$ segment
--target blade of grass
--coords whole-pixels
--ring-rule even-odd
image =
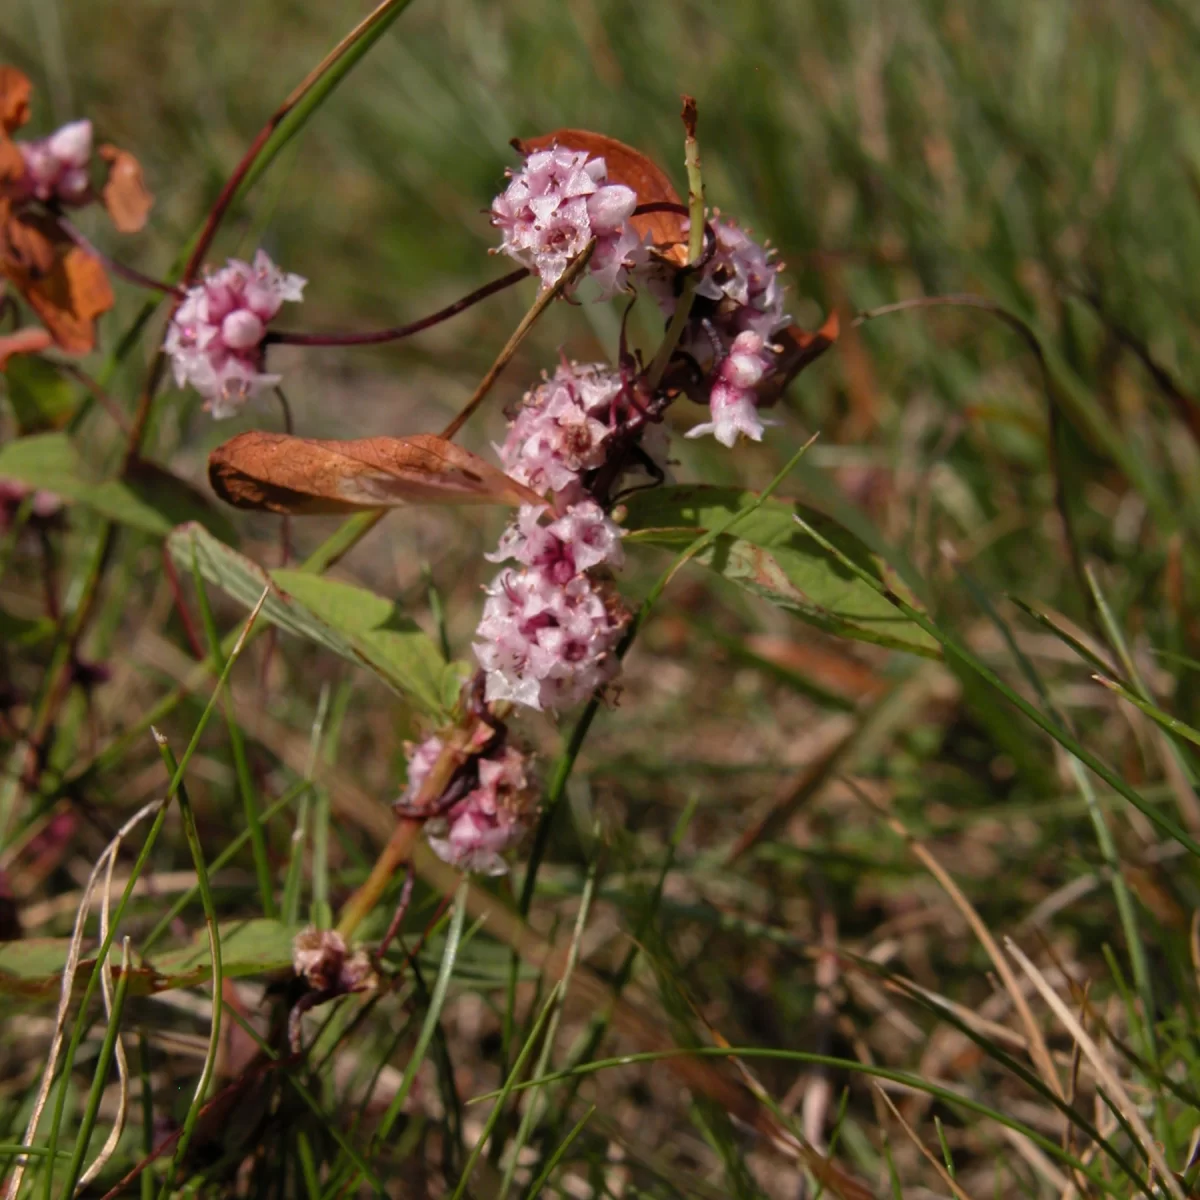
[[[796,523],[845,567],[892,603],[942,645],[944,650],[999,692],[1021,713],[1078,759],[1160,828],[1199,858],[1200,845],[1172,820],[1155,809],[1116,773],[1089,751],[1068,732],[1013,690],[959,641],[842,552],[800,517],[795,516]]]
[[[1136,1142],[1152,1164],[1163,1185],[1175,1200],[1186,1200],[1185,1195],[1143,1120],[1136,1106],[1090,1036],[1038,969],[1010,939],[1005,939],[1006,948],[1078,1045],[1096,1073],[1109,1097],[1110,1108],[1126,1120],[1134,1133]]]
[[[63,1195],[69,1197],[75,1194],[87,1149],[99,1112],[100,1104],[108,1082],[108,1074],[118,1042],[121,1020],[130,978],[129,938],[125,938],[123,943],[121,975],[117,983],[111,1009],[107,1016],[107,1027],[98,1058],[85,1110],[68,1170]],[[121,1082],[123,1098],[127,1089],[127,1079],[122,1072]],[[121,1113],[123,1118],[124,1102],[122,1098]]]
[[[554,1007],[534,1071],[534,1075],[542,1075],[548,1070],[563,1007],[579,956],[579,952],[595,889],[600,855],[596,855],[589,869],[581,896],[579,909],[568,952],[567,962],[559,983],[558,1002]],[[511,1187],[521,1151],[527,1142],[543,1105],[541,1094],[536,1092],[527,1099],[515,1139],[510,1149],[508,1163],[500,1187],[499,1200],[505,1200]]]
[[[63,1117],[70,1074],[78,1048],[88,1024],[88,1010],[118,927],[137,881],[161,830],[169,804],[175,795],[191,757],[195,752],[213,711],[220,698],[229,676],[254,626],[267,595],[265,591],[246,621],[195,729],[183,756],[168,785],[166,795],[132,870],[108,931],[97,952],[94,967],[86,985],[63,1064],[48,1143],[53,1158],[57,1150],[58,1139]],[[51,1177],[47,1174],[44,1194],[50,1200]],[[65,972],[63,986],[69,986]]]
[[[541,1196],[553,1172],[562,1160],[569,1148],[580,1134],[596,1110],[596,1105],[592,1104],[587,1110],[554,1151],[539,1174],[534,1180],[525,1195],[525,1200],[536,1200]]]
[[[387,1138],[402,1109],[419,1068],[427,1053],[444,1005],[462,939],[465,919],[468,882],[464,879],[457,889],[451,912],[441,964],[431,992],[429,1006],[399,1087],[381,1121],[373,1143],[378,1144]]]
[[[243,812],[251,844],[263,916],[270,919],[275,916],[272,876],[266,842],[248,762],[243,734],[235,716],[232,698],[226,694],[223,703],[231,750],[243,806]],[[221,647],[221,641],[207,595],[207,588],[200,571],[193,543],[193,578],[210,657],[214,660],[218,670],[223,669],[225,660]]]
[[[177,792],[184,831],[197,875],[208,936],[212,966],[212,1021],[208,1048],[193,1098],[184,1120],[182,1133],[177,1143],[172,1162],[159,1191],[159,1200],[166,1200],[176,1171],[183,1160],[192,1137],[204,1097],[214,1072],[220,1037],[223,975],[217,915],[195,817],[185,785],[180,778]],[[169,773],[177,772],[178,766],[165,737],[154,731],[154,737]]]
[[[557,1009],[559,1000],[564,990],[561,979],[552,988],[550,994],[519,1053],[515,1062],[499,1092],[478,1139],[469,1156],[455,1190],[449,1200],[462,1200],[475,1167],[515,1085],[543,1030],[551,1016]]]
[[[519,1091],[554,1083],[578,1075],[592,1075],[607,1070],[686,1057],[701,1058],[761,1058],[826,1067],[895,1083],[936,1098],[952,1108],[957,1108],[983,1116],[1023,1135],[1051,1156],[1081,1171],[1094,1183],[1103,1186],[1103,1181],[1091,1167],[1065,1152],[1059,1144],[1001,1110],[910,1073],[869,1063],[819,1054],[766,1047],[733,1047],[704,1046],[627,1054],[613,1058],[596,1060],[513,1085],[510,1091]],[[1127,1166],[1127,1172],[1148,1200],[1157,1200],[1142,1179]],[[495,1099],[500,1092],[491,1091],[473,1098],[469,1103],[480,1103]]]

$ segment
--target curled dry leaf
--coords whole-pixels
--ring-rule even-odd
[[[29,116],[29,105],[32,88],[30,80],[21,72],[14,67],[3,65],[0,69],[0,128],[6,133],[11,133],[25,124]]]
[[[0,372],[6,368],[11,357],[22,354],[36,354],[48,348],[53,343],[50,334],[43,328],[32,326],[16,330],[11,334],[0,336]]]
[[[95,345],[94,320],[113,306],[114,295],[101,262],[66,238],[49,216],[30,213],[15,215],[0,201],[0,274],[5,275],[43,322],[57,347],[70,354],[88,353]]]
[[[134,155],[111,144],[104,144],[98,147],[98,156],[109,165],[108,175],[100,193],[102,202],[117,231],[124,233],[138,232],[144,226],[154,198],[145,186],[141,165]]]
[[[216,494],[238,508],[297,515],[348,512],[416,504],[543,504],[542,497],[473,454],[436,435],[384,436],[345,441],[309,439],[255,430],[239,435],[215,449],[209,457],[209,477]]]
[[[569,149],[586,151],[591,157],[604,157],[609,182],[626,186],[636,193],[640,205],[659,203],[681,205],[681,200],[667,175],[647,156],[614,138],[584,130],[560,129],[545,135],[524,139],[513,139],[512,144],[523,156],[556,145]],[[639,235],[649,235],[651,242],[662,256],[681,266],[687,262],[686,216],[673,212],[657,212],[633,217],[632,222]]]

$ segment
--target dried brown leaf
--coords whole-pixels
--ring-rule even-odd
[[[0,337],[0,371],[5,369],[10,358],[16,355],[38,353],[49,347],[53,340],[45,329],[34,326],[30,326]]]
[[[102,144],[96,153],[109,165],[108,176],[101,190],[101,200],[117,230],[123,233],[137,232],[144,226],[154,198],[145,185],[141,166],[134,155],[111,144]]]
[[[30,213],[11,215],[8,206],[0,203],[0,270],[38,315],[58,347],[68,353],[83,354],[95,347],[94,319],[111,308],[115,299],[103,265],[92,255],[69,240],[49,216]]]
[[[24,160],[17,145],[12,141],[0,129],[0,190],[4,189],[4,184],[17,184],[23,176],[25,171],[25,165]]]
[[[561,129],[548,134],[526,139],[513,139],[513,146],[524,155],[556,145],[569,149],[586,151],[591,157],[604,157],[609,181],[629,187],[637,194],[639,204],[666,203],[681,206],[681,200],[667,175],[646,155],[615,139],[585,130]],[[682,266],[687,262],[686,215],[672,212],[658,212],[634,217],[631,222],[641,236],[649,235],[651,242],[662,255]]]
[[[249,431],[214,449],[209,460],[209,477],[216,494],[238,508],[298,515],[359,511],[415,504],[542,504],[542,497],[470,452],[436,435],[384,436],[345,441],[308,439],[261,431]]]
[[[29,104],[32,87],[30,80],[21,72],[12,66],[0,66],[0,129],[9,134],[26,123],[29,116]]]
[[[59,349],[72,354],[83,354],[93,350],[95,343],[95,319],[113,306],[114,296],[103,266],[93,256],[77,246],[70,246],[55,262],[51,272],[40,277],[9,275],[50,333]]]

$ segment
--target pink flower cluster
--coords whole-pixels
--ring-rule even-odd
[[[167,331],[164,349],[172,360],[176,382],[181,387],[189,383],[206,399],[206,406],[217,419],[233,415],[247,399],[279,382],[279,375],[262,373],[263,359],[262,341],[268,324],[279,312],[284,302],[300,302],[306,281],[302,277],[281,271],[261,249],[251,264],[235,259],[188,290]]]
[[[621,530],[583,490],[580,476],[604,463],[612,421],[620,416],[622,386],[620,376],[603,366],[563,363],[552,377],[526,395],[499,453],[508,474],[553,498],[553,510],[523,505],[490,560],[514,559],[520,566],[503,570],[490,588],[473,650],[486,675],[485,700],[506,700],[537,709],[563,710],[581,702],[614,678],[620,666],[615,651],[628,620],[628,612],[606,581],[593,576],[596,569],[622,564]]]
[[[446,812],[429,820],[426,825],[427,840],[435,853],[447,863],[464,870],[494,875],[508,871],[504,855],[518,844],[527,831],[536,810],[536,785],[524,753],[507,745],[496,754],[478,759],[478,784]],[[445,748],[442,739],[433,735],[410,752],[407,787],[400,799],[401,806],[416,802],[423,784]]]
[[[601,466],[606,456],[605,443],[622,388],[620,375],[603,365],[580,365],[564,362],[542,385],[527,393],[512,421],[503,446],[497,448],[507,474],[539,492],[565,493],[577,484],[580,473]]]
[[[585,573],[603,564],[618,566],[624,561],[620,543],[622,532],[593,501],[583,500],[568,507],[562,516],[546,525],[540,523],[541,510],[529,505],[521,509],[516,523],[506,532],[492,561],[514,558],[524,569],[505,569],[491,587],[477,631],[476,656],[486,673],[486,701],[507,700],[537,709],[562,710],[581,702],[613,678],[620,667],[614,651],[629,617],[615,593]]]
[[[18,186],[25,196],[47,203],[52,201],[71,206],[85,205],[93,198],[89,173],[93,150],[93,130],[90,120],[78,120],[64,126],[46,138],[17,143],[25,165],[25,174]]]
[[[552,286],[562,275],[571,259],[580,253],[594,236],[598,240],[588,268],[605,298],[627,285],[628,271],[645,260],[645,248],[629,220],[638,200],[631,188],[607,182],[607,167],[603,158],[592,158],[585,152],[558,146],[530,154],[521,170],[510,172],[511,180],[505,191],[493,200],[491,222],[503,232],[500,250],[537,273],[544,288]]]
[[[757,413],[756,387],[776,368],[771,339],[791,322],[784,308],[784,293],[772,252],[757,243],[732,221],[715,220],[716,249],[698,285],[692,313],[681,345],[711,372],[709,400],[712,420],[692,428],[686,436],[697,437],[711,432],[723,445],[733,446],[740,434],[761,441],[764,426]],[[659,274],[651,271],[645,280],[668,317],[674,312],[676,297]]]

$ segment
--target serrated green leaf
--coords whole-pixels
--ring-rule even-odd
[[[54,493],[66,501],[84,505],[107,519],[164,539],[181,521],[197,521],[226,541],[236,541],[236,534],[225,517],[212,508],[202,494],[158,464],[140,462],[122,479],[95,480],[66,433],[45,433],[19,438],[0,447],[0,478],[10,479]]]
[[[250,609],[257,603],[265,587],[271,588],[261,616],[282,629],[313,642],[357,664],[370,668],[396,691],[408,697],[428,713],[442,715],[449,706],[447,696],[457,694],[458,667],[444,662],[433,640],[391,602],[360,587],[293,569],[281,569],[268,573],[256,563],[215,539],[203,528],[191,523],[175,530],[167,540],[168,549],[182,569],[191,572],[193,557],[204,578]]]
[[[819,529],[851,559],[873,570],[870,553],[859,541],[824,515],[788,500],[770,499],[738,522],[736,535],[720,536],[695,559],[747,590],[793,612],[810,623],[835,634],[931,657],[939,657],[937,641],[808,538],[792,519],[798,514]],[[689,546],[701,531],[717,527],[745,507],[752,497],[737,489],[702,486],[662,487],[633,495],[626,503],[625,527],[631,532],[627,541],[676,548]]]
[[[57,1001],[69,948],[69,938],[31,938],[0,944],[0,994],[28,1001]],[[292,940],[301,927],[267,919],[251,919],[221,925],[219,932],[225,978],[251,976],[284,969],[292,964]],[[212,968],[207,933],[200,932],[191,945],[159,953],[131,968],[130,995],[146,995],[168,990],[195,986],[211,978]],[[96,961],[83,953],[73,988],[81,990],[92,972]]]
[[[3,373],[7,386],[7,393],[20,433],[25,434],[61,428],[69,419],[76,404],[76,388],[50,361],[33,354],[18,354],[11,357]]]

